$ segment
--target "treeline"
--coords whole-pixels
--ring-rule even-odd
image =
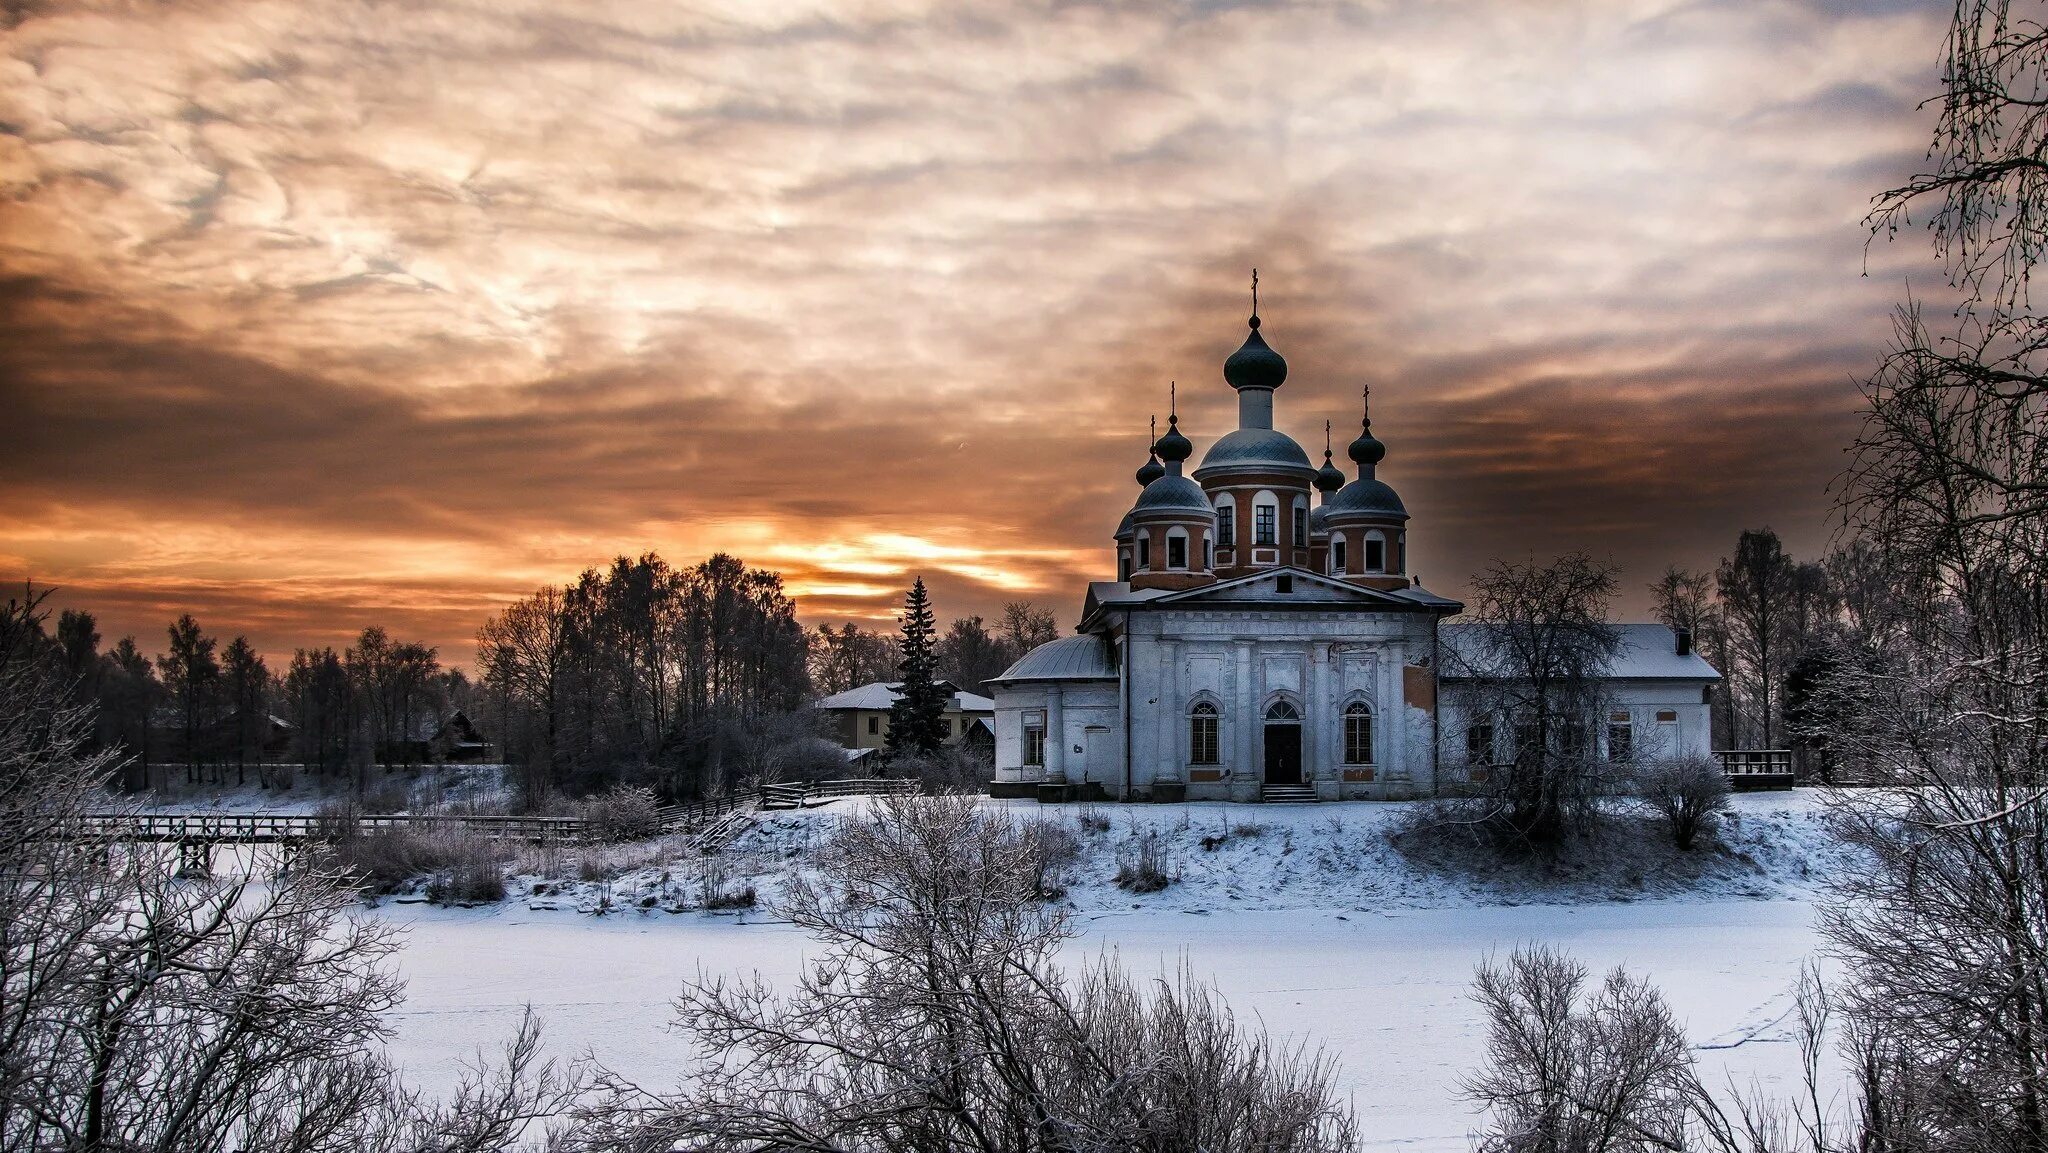
[[[1777,534],[1768,527],[1741,532],[1734,551],[1711,574],[1671,567],[1649,587],[1655,616],[1669,627],[1690,629],[1701,652],[1724,676],[1714,691],[1712,718],[1716,748],[1793,748],[1806,772],[1828,778],[1834,767],[1826,734],[1843,719],[1832,714],[1819,688],[1836,672],[1862,665],[1901,629],[1906,606],[1916,599],[1868,540],[1851,536],[1817,560],[1802,561],[1787,552]]]
[[[721,791],[731,779],[763,772],[775,755],[814,741],[814,724],[805,705],[810,695],[809,644],[778,573],[751,568],[725,553],[680,570],[651,553],[636,558],[618,557],[606,570],[589,569],[572,585],[540,588],[487,622],[477,634],[484,717],[519,770],[520,792],[530,805],[554,791],[581,794],[624,783],[649,785],[670,798]]]
[[[988,680],[999,675],[1028,651],[1060,636],[1053,611],[1017,600],[1006,604],[993,624],[979,615],[958,618],[935,640],[934,655],[937,676],[967,691],[986,695]],[[833,694],[878,681],[891,682],[900,680],[901,640],[898,635],[866,630],[850,622],[837,628],[819,624],[811,637],[810,664],[812,683],[821,694]]]
[[[62,672],[76,704],[94,707],[96,747],[121,754],[121,785],[130,790],[166,786],[174,768],[189,785],[289,785],[288,764],[362,783],[371,764],[418,764],[434,755],[433,741],[445,716],[472,703],[472,686],[463,671],[443,668],[432,645],[394,640],[382,627],[365,628],[352,646],[297,650],[288,668],[279,672],[240,634],[223,643],[186,613],[167,627],[165,649],[153,657],[130,635],[103,651],[95,614],[75,608],[60,614],[53,634],[32,619],[33,645]]]

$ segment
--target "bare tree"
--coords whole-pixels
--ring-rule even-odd
[[[384,965],[396,943],[390,930],[354,915],[352,894],[315,869],[264,881],[252,860],[210,879],[179,878],[157,847],[110,844],[93,836],[85,814],[102,807],[116,753],[86,751],[93,721],[31,644],[42,614],[33,595],[0,609],[0,989],[0,1147],[24,1150],[287,1151],[506,1149],[517,1143],[529,1122],[565,1106],[569,1085],[539,1059],[538,1032],[529,1020],[495,1072],[475,1075],[447,1108],[435,1106],[404,1090],[375,1047],[401,986]]]
[[[1055,962],[1056,949],[1072,934],[1062,910],[1044,901],[1044,863],[1064,851],[1035,829],[957,797],[893,799],[873,818],[852,823],[826,852],[819,877],[792,884],[785,912],[821,942],[795,991],[780,997],[757,980],[701,979],[687,986],[678,1007],[706,1065],[682,1093],[663,1098],[614,1081],[608,1099],[586,1110],[578,1139],[584,1149],[767,1149],[956,1151],[1143,1150],[1287,1151],[1351,1148],[1355,1123],[1331,1092],[1332,1068],[1322,1057],[1275,1045],[1260,1031],[1238,1023],[1214,992],[1183,975],[1147,988],[1106,962],[1070,979]]]
[[[1633,781],[1636,795],[1664,819],[1679,850],[1691,850],[1700,832],[1711,830],[1729,805],[1730,785],[1726,774],[1717,761],[1709,757],[1648,759],[1637,766]]]
[[[1733,556],[1723,561],[1716,578],[1737,668],[1728,671],[1736,675],[1750,702],[1752,736],[1760,737],[1761,747],[1772,747],[1776,731],[1776,687],[1786,665],[1794,585],[1794,566],[1774,531],[1767,528],[1742,532]]]
[[[1466,717],[1507,726],[1513,755],[1475,787],[1482,795],[1485,822],[1509,836],[1537,843],[1554,842],[1591,819],[1606,780],[1593,738],[1593,719],[1604,715],[1603,677],[1621,642],[1607,615],[1616,587],[1614,571],[1578,553],[1549,562],[1498,562],[1474,580],[1474,622],[1445,651],[1444,670],[1456,685],[1454,699]]]

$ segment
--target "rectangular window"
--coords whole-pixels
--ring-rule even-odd
[[[1219,718],[1212,712],[1197,712],[1190,720],[1190,762],[1196,765],[1215,765],[1219,763]]]
[[[870,716],[867,720],[867,730],[869,734],[878,734],[879,718],[875,716]]]
[[[1347,541],[1341,537],[1336,537],[1331,541],[1332,555],[1332,570],[1334,575],[1344,575],[1347,570]]]
[[[1382,572],[1385,568],[1385,542],[1377,538],[1368,538],[1364,543],[1364,567],[1366,572]]]
[[[944,737],[951,737],[953,734],[953,721],[949,720],[941,720],[941,732]]]
[[[1168,554],[1167,563],[1169,569],[1181,570],[1187,568],[1187,541],[1184,536],[1168,536],[1167,543]]]
[[[1276,507],[1271,505],[1257,505],[1255,509],[1255,546],[1271,546],[1276,544]]]
[[[1292,574],[1282,573],[1276,577],[1276,593],[1284,595],[1291,594],[1294,590]]]
[[[1297,548],[1307,548],[1307,517],[1304,509],[1298,505],[1293,509],[1292,526],[1293,545]]]
[[[1514,759],[1517,764],[1529,764],[1544,752],[1541,727],[1533,720],[1521,720],[1514,725]]]
[[[1477,765],[1491,765],[1495,759],[1494,740],[1494,729],[1491,721],[1481,720],[1472,723],[1467,729],[1466,738],[1467,763]]]
[[[1042,767],[1044,763],[1044,748],[1045,736],[1043,714],[1031,713],[1024,716],[1022,765],[1029,767]]]
[[[1372,735],[1370,714],[1362,709],[1347,712],[1344,722],[1345,746],[1345,763],[1363,765],[1372,763]]]
[[[1222,547],[1234,547],[1234,502],[1227,501],[1217,507],[1217,544]]]
[[[1559,752],[1565,759],[1578,759],[1583,757],[1587,750],[1588,725],[1584,721],[1566,720],[1559,725]]]
[[[1656,716],[1657,723],[1662,724],[1676,724],[1679,720],[1677,710],[1659,710]]]
[[[1611,713],[1607,729],[1608,759],[1612,762],[1627,762],[1633,760],[1633,728],[1630,714],[1624,710],[1618,710]]]
[[[1149,570],[1149,535],[1141,531],[1136,539],[1136,566],[1139,571]]]

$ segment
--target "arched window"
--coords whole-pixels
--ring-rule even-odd
[[[1351,703],[1345,710],[1343,719],[1344,729],[1344,761],[1348,764],[1373,764],[1372,717],[1370,709],[1363,701]]]
[[[1406,550],[1405,531],[1399,531],[1396,535],[1396,546],[1390,570],[1397,573],[1405,571],[1405,556]]]
[[[1254,546],[1275,546],[1277,542],[1277,498],[1269,491],[1261,491],[1254,499]]]
[[[1368,531],[1364,540],[1363,569],[1369,573],[1379,573],[1386,571],[1386,540],[1384,534],[1378,529]]]
[[[1332,574],[1340,576],[1345,575],[1347,570],[1347,553],[1348,541],[1342,534],[1332,534],[1330,547],[1331,551],[1330,560]]]
[[[1214,541],[1204,538],[1204,562],[1203,567],[1206,572],[1214,569]]]
[[[1136,570],[1145,571],[1150,569],[1149,546],[1149,533],[1141,529],[1136,538]]]
[[[1234,518],[1235,505],[1234,500],[1229,494],[1224,494],[1216,499],[1217,535],[1217,543],[1220,547],[1231,548],[1235,545]]]
[[[1266,720],[1270,722],[1298,722],[1300,718],[1299,712],[1293,704],[1285,700],[1277,700],[1269,707],[1266,713]]]
[[[1220,713],[1213,704],[1203,702],[1195,705],[1190,712],[1189,723],[1189,733],[1190,763],[1197,765],[1218,765],[1220,748],[1219,737]]]
[[[1166,567],[1170,570],[1185,570],[1188,566],[1188,539],[1187,532],[1183,527],[1176,526],[1169,529],[1166,540],[1167,562]]]
[[[1308,544],[1308,526],[1309,510],[1305,498],[1296,497],[1292,506],[1292,538],[1294,548],[1306,548]]]
[[[1131,559],[1129,550],[1120,550],[1118,558],[1118,581],[1128,581],[1131,573]]]

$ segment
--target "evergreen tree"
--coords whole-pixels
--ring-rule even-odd
[[[950,696],[935,680],[935,619],[926,590],[919,576],[906,598],[906,607],[901,617],[900,648],[902,659],[897,667],[902,675],[901,696],[892,704],[887,746],[892,753],[930,754],[938,751],[944,738],[944,714]]]

